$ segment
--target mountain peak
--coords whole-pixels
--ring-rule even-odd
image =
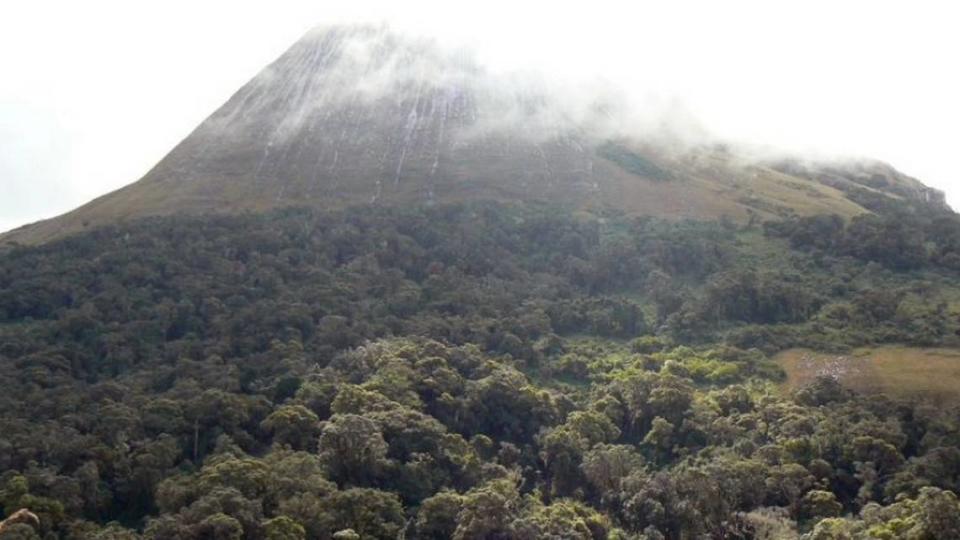
[[[661,125],[641,136],[632,126],[635,116],[615,92],[556,85],[534,75],[494,73],[482,67],[467,50],[445,50],[435,41],[406,36],[383,26],[332,26],[313,29],[240,89],[140,180],[65,215],[7,233],[2,240],[36,243],[95,226],[143,216],[188,213],[256,211],[285,206],[343,207],[356,205],[423,204],[470,199],[541,200],[586,208],[613,207],[628,213],[675,217],[740,219],[829,212],[849,216],[865,211],[839,184],[788,166],[768,167],[708,147],[682,144]],[[892,196],[907,196],[887,189]]]

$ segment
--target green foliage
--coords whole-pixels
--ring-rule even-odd
[[[314,413],[302,405],[286,405],[278,408],[273,412],[261,423],[261,427],[271,432],[276,442],[290,445],[296,449],[306,449],[310,448],[319,431],[319,417]]]
[[[342,484],[353,485],[363,485],[376,476],[385,463],[388,446],[375,422],[363,416],[352,414],[338,415],[333,416],[323,428],[319,443],[320,456],[330,477]]]
[[[832,492],[821,490],[811,490],[805,494],[801,503],[803,507],[803,513],[810,518],[821,517],[819,518],[839,516],[843,512],[843,507]]]
[[[544,206],[475,204],[421,209],[360,209],[331,213],[291,210],[256,216],[155,218],[0,255],[0,502],[5,516],[25,507],[39,516],[41,524],[13,523],[3,537],[132,538],[658,538],[832,537],[943,538],[956,536],[956,493],[960,488],[960,434],[956,409],[855,394],[828,376],[786,397],[773,385],[784,376],[767,354],[795,344],[830,350],[886,341],[949,346],[957,329],[953,217],[912,218],[897,226],[880,215],[848,224],[828,218],[770,226],[769,237],[727,225],[575,214]],[[922,260],[915,264],[892,252],[918,236],[924,239]]]
[[[785,237],[796,247],[815,250],[833,255],[851,256],[866,262],[875,262],[896,270],[908,270],[926,267],[941,267],[955,270],[959,268],[956,264],[960,253],[960,219],[956,214],[941,212],[916,212],[907,207],[887,209],[880,214],[866,214],[855,218],[847,225],[838,216],[814,216],[767,224],[768,234]]]
[[[361,538],[377,538],[384,539],[395,538],[405,524],[402,507],[399,498],[394,494],[368,488],[353,488],[333,493],[328,503],[334,518],[335,530],[352,529]]]
[[[661,181],[668,181],[673,179],[672,173],[658,166],[648,159],[632,151],[617,143],[609,142],[602,145],[598,150],[599,154],[620,166],[630,172],[646,178]]]
[[[863,508],[858,518],[839,519],[835,518],[820,521],[805,539],[866,538],[891,539],[929,539],[954,538],[960,535],[960,505],[954,493],[933,488],[923,488],[915,499],[903,498],[887,506],[872,504]]]
[[[286,516],[279,516],[266,521],[263,525],[264,536],[266,540],[305,540],[306,536],[306,532],[303,526]]]
[[[426,539],[444,539],[452,537],[458,523],[458,518],[463,505],[463,497],[455,492],[447,491],[442,491],[422,501],[417,513],[416,526],[418,537]]]

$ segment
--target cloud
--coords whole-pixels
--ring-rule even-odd
[[[304,130],[331,129],[327,117],[356,114],[361,110],[382,110],[390,116],[397,107],[403,107],[410,130],[427,116],[447,114],[440,109],[458,108],[460,115],[470,117],[455,134],[463,142],[486,136],[519,136],[539,142],[574,135],[600,141],[611,138],[630,138],[665,142],[677,146],[709,142],[712,138],[681,101],[637,92],[627,92],[611,81],[598,77],[571,78],[529,66],[509,67],[483,64],[480,50],[467,42],[455,45],[414,31],[396,29],[386,24],[341,24],[320,26],[307,32],[291,49],[265,69],[204,127],[217,131],[206,136],[229,137],[253,130],[262,138],[262,118],[272,118],[276,127],[268,135],[270,145],[279,145],[288,137],[304,137]]]

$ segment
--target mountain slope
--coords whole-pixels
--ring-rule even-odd
[[[936,192],[880,163],[753,162],[722,146],[687,149],[625,136],[615,127],[624,111],[607,105],[578,112],[544,89],[483,74],[459,57],[375,30],[315,32],[246,86],[140,181],[60,218],[16,231],[8,239],[37,242],[78,231],[57,241],[0,250],[0,538],[122,539],[543,538],[960,538],[960,368],[960,215],[948,211]],[[636,218],[637,214],[700,219]]]
[[[845,221],[817,215],[754,228],[715,222],[599,217],[546,204],[469,203],[416,208],[284,209],[255,215],[157,217],[78,234],[61,241],[11,250],[0,256],[0,493],[5,513],[26,509],[40,518],[18,538],[411,538],[763,538],[776,518],[770,538],[795,538],[821,523],[837,530],[903,531],[903,522],[920,524],[913,538],[953,538],[959,507],[958,400],[955,390],[960,293],[960,216],[864,215]],[[798,369],[785,361],[788,377],[764,354],[797,347],[831,353],[827,362],[801,360],[800,371],[831,371],[788,395]],[[847,354],[851,349],[895,343],[912,346],[894,358]],[[839,384],[867,378],[896,392],[856,394]],[[939,347],[937,365],[906,366],[929,359],[928,347]]]
[[[443,51],[435,43],[403,37],[381,27],[333,27],[311,31],[247,84],[136,183],[95,200],[63,216],[17,229],[0,237],[7,242],[36,243],[123,219],[178,213],[258,211],[285,206],[343,207],[356,205],[419,204],[476,199],[541,200],[583,208],[615,207],[632,214],[709,219],[727,216],[735,219],[832,213],[848,217],[866,210],[849,196],[850,178],[863,174],[884,177],[888,182],[867,182],[866,189],[895,197],[925,198],[942,205],[942,196],[881,164],[824,166],[768,166],[746,160],[723,148],[678,146],[651,134],[628,137],[630,112],[613,98],[573,99],[566,90],[519,76],[502,76],[480,68],[464,53]]]

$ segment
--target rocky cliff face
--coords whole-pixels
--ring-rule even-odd
[[[818,213],[853,215],[865,210],[849,198],[842,184],[854,181],[897,196],[928,197],[936,203],[937,194],[916,181],[902,182],[895,170],[882,178],[895,178],[888,187],[870,174],[769,167],[741,159],[723,149],[681,147],[624,129],[630,112],[608,96],[570,97],[576,89],[561,89],[528,77],[493,74],[475,64],[468,53],[440,49],[434,42],[401,36],[383,27],[336,27],[313,30],[249,82],[175,148],[141,180],[60,217],[21,228],[0,237],[5,242],[35,243],[118,220],[157,214],[254,211],[293,205],[327,208],[357,205],[422,204],[472,199],[539,200],[585,208],[612,207],[631,213],[669,217],[716,218],[724,215],[736,219]]]
[[[587,193],[597,188],[592,176],[592,157],[582,125],[559,116],[548,95],[530,87],[510,87],[510,81],[495,79],[474,66],[466,55],[447,54],[430,43],[402,38],[383,29],[363,27],[314,30],[244,87],[146,176],[145,181],[170,184],[178,189],[196,190],[199,197],[216,199],[237,188],[260,204],[361,202],[380,203],[396,200],[429,203],[456,193],[469,194],[497,187],[510,189],[512,195],[534,194],[547,196],[566,189]]]

